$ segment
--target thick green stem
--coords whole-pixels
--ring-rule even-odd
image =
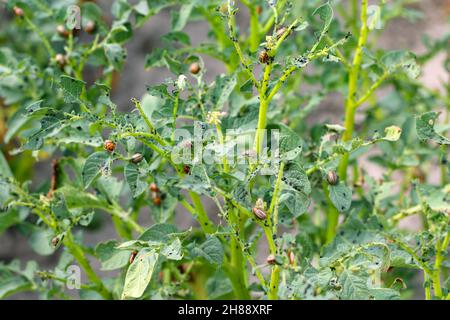
[[[449,242],[450,236],[450,232],[447,232],[447,233],[443,241],[438,240],[436,243],[436,256],[433,273],[431,277],[431,280],[433,284],[434,293],[436,297],[442,298],[443,293],[441,285],[441,268],[444,257],[443,258],[442,252],[446,252]]]
[[[231,236],[230,250],[231,250],[230,264],[229,268],[231,275],[232,273],[231,279],[236,297],[239,299],[250,299],[250,295],[247,288],[247,274],[244,262],[244,258],[241,246],[240,248],[239,234],[235,234]],[[229,211],[229,222],[230,224],[238,226],[237,232],[243,227],[238,213],[236,209],[234,209]]]
[[[260,43],[260,26],[258,18],[258,14],[256,10],[256,7],[252,6],[249,7],[250,15],[250,50],[251,52],[255,52],[258,48]]]
[[[278,300],[278,291],[280,275],[280,267],[278,266],[274,266],[272,270],[271,277],[270,286],[268,294],[268,299],[271,300]]]
[[[343,141],[348,141],[352,139],[354,129],[355,113],[357,106],[356,95],[358,82],[362,59],[363,49],[367,41],[368,33],[367,22],[367,12],[368,0],[362,0],[361,7],[360,23],[361,23],[358,42],[351,68],[349,75],[348,92],[345,107],[346,110],[345,115],[345,131],[342,138]],[[342,158],[339,167],[339,175],[342,180],[346,182],[347,174],[347,170],[349,159],[349,154],[345,154]]]

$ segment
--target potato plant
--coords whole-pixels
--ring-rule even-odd
[[[43,268],[34,261],[0,261],[0,298],[30,290],[43,299],[394,299],[406,298],[450,299],[448,269],[450,193],[448,156],[449,104],[448,92],[430,90],[420,80],[422,65],[446,50],[448,38],[426,41],[426,52],[419,55],[409,51],[387,51],[377,44],[385,26],[398,17],[417,17],[408,0],[368,1],[209,0],[114,0],[105,8],[92,1],[2,0],[0,43],[0,234],[16,228],[38,255],[56,255],[59,260],[52,268]],[[147,86],[144,97],[130,97],[129,105],[116,105],[111,97],[127,59],[126,44],[133,39],[133,34],[155,15],[170,12],[172,30],[163,36],[163,44],[149,53],[144,61],[131,61],[149,70],[168,70],[171,76],[160,84]],[[184,26],[198,20],[210,28],[206,38],[194,45]],[[98,233],[109,223],[116,229],[115,239],[103,238],[97,243],[87,242],[84,235]],[[419,226],[413,231],[400,227],[403,220],[413,216],[419,217]],[[225,72],[214,76],[208,72],[208,63],[220,65]],[[336,116],[319,119],[329,105]],[[367,165],[380,168],[378,177]],[[180,227],[180,221],[192,221],[188,227]]]

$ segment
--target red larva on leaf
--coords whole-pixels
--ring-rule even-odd
[[[153,192],[159,192],[159,189],[156,184],[152,182],[149,187],[149,189]]]
[[[109,152],[113,152],[115,150],[116,146],[116,144],[112,141],[110,140],[106,140],[104,143],[104,149]]]
[[[15,6],[13,9],[13,11],[15,15],[15,16],[19,17],[23,17],[24,16],[24,12],[22,8]]]
[[[154,198],[153,196],[152,199],[153,203],[157,206],[160,206],[162,201],[160,197],[159,196],[155,194]]]

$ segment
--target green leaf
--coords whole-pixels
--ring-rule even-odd
[[[58,193],[59,192],[63,193],[66,201],[67,206],[69,209],[74,208],[87,208],[91,209],[94,208],[103,209],[109,206],[107,202],[102,200],[94,195],[69,185],[66,185],[58,189]]]
[[[83,167],[82,173],[84,188],[88,188],[91,184],[98,176],[110,172],[111,158],[109,153],[105,151],[100,151],[92,154],[87,158]]]
[[[384,65],[386,69],[390,74],[394,74],[397,72],[404,72],[409,78],[416,79],[420,74],[420,66],[417,64],[415,55],[413,53],[406,51],[391,51],[384,55],[381,59],[382,64]]]
[[[164,255],[167,259],[172,260],[181,260],[183,256],[181,242],[179,238],[174,239],[171,243],[167,245],[162,247],[161,252],[160,250],[161,255]]]
[[[0,262],[0,299],[3,299],[7,297],[20,292],[32,290],[33,288],[33,284],[32,279],[37,268],[36,262],[32,261],[28,262],[25,270],[20,270],[20,264],[18,260],[13,260],[10,264],[6,265]]]
[[[224,105],[228,100],[237,83],[237,79],[236,72],[230,76],[226,76],[222,75],[216,77],[214,84],[210,89],[208,93],[208,97],[206,101],[212,104],[212,110],[221,110]]]
[[[333,18],[333,10],[329,2],[327,2],[319,7],[313,12],[312,16],[318,15],[321,21],[323,22],[322,33],[325,33],[328,29],[330,25]]]
[[[20,225],[19,227],[23,228],[30,235],[28,239],[29,244],[34,251],[40,255],[46,256],[54,253],[55,249],[52,245],[51,241],[54,236],[53,230],[49,229],[43,229],[39,227],[32,225]]]
[[[339,284],[342,286],[342,290],[340,294],[340,298],[346,300],[365,300],[369,298],[370,294],[369,290],[367,287],[367,277],[363,277],[351,271],[344,269],[339,278]]]
[[[60,78],[60,85],[64,93],[64,98],[65,102],[72,103],[79,102],[80,100],[80,96],[84,87],[85,83],[86,82],[70,77],[71,76],[62,75]]]
[[[400,294],[397,290],[386,288],[371,288],[369,292],[372,297],[376,300],[399,300],[400,298]]]
[[[121,268],[127,265],[129,261],[130,257],[131,251],[127,250],[121,250],[117,249],[118,244],[116,240],[111,240],[106,242],[100,243],[95,247],[95,253],[98,258],[101,262],[101,270],[113,270]]]
[[[172,15],[172,31],[179,31],[183,29],[188,21],[195,4],[195,2],[190,2],[192,3],[183,4],[178,12],[173,10]]]
[[[135,258],[133,263],[130,266],[128,270],[125,278],[125,282],[122,295],[122,299],[135,298],[140,298],[143,294],[145,290],[150,282],[152,277],[159,258],[159,255],[155,249],[145,248],[140,251]]]
[[[224,252],[221,242],[218,238],[214,236],[210,236],[202,245],[193,248],[193,252],[194,256],[203,257],[208,262],[213,265],[221,265],[223,260]]]
[[[300,192],[308,195],[311,191],[311,186],[308,177],[306,173],[301,166],[296,163],[291,163],[286,166],[282,180],[287,187],[295,191]]]
[[[209,299],[219,299],[224,296],[230,294],[233,290],[231,282],[224,272],[221,270],[217,270],[212,277],[210,277],[206,283],[206,288],[208,295]]]
[[[12,173],[8,163],[2,151],[0,149],[0,177],[4,177],[2,178],[8,177],[12,177]]]
[[[122,67],[127,54],[125,49],[120,45],[115,43],[111,44],[104,44],[103,46],[106,58],[108,59],[109,63],[113,66],[115,70],[119,70],[120,71]]]
[[[132,193],[133,197],[137,197],[143,193],[148,187],[147,179],[148,175],[148,164],[144,158],[139,164],[129,163],[124,167],[124,175]]]
[[[330,185],[329,188],[329,193],[330,199],[338,211],[343,212],[348,211],[350,208],[352,200],[352,190],[348,187],[342,182],[336,185]]]
[[[165,223],[161,223],[159,224],[155,224],[145,231],[142,234],[139,238],[139,240],[143,241],[156,242],[166,243],[166,242],[170,241],[171,236],[179,234],[178,230],[174,225]]]
[[[450,140],[447,138],[437,133],[434,128],[437,117],[438,119],[439,113],[435,112],[431,111],[433,112],[428,112],[416,117],[416,128],[417,134],[420,140],[424,141],[425,140],[431,140],[441,145],[446,145],[450,144]]]
[[[302,192],[291,191],[287,191],[282,193],[279,200],[280,205],[286,206],[288,210],[292,213],[292,215],[296,218],[305,213],[307,210],[311,202],[310,198],[306,194]]]

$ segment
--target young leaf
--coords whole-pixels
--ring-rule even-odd
[[[402,131],[400,127],[395,126],[391,126],[386,128],[385,129],[385,136],[383,139],[388,141],[392,141],[392,142],[396,141],[400,138],[401,134]]]

